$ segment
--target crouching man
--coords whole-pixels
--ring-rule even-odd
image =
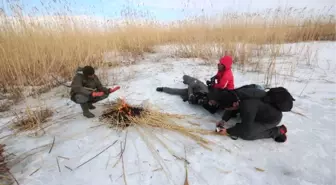
[[[114,88],[107,88],[102,85],[99,79],[95,74],[94,68],[90,66],[86,66],[83,68],[78,68],[76,74],[73,79],[71,85],[71,90],[70,92],[71,100],[80,105],[82,109],[83,113],[84,116],[88,118],[92,118],[96,116],[90,112],[89,109],[95,109],[95,106],[92,104],[107,98],[108,97],[110,93],[112,93],[120,88],[119,86],[118,86]]]
[[[235,90],[213,91],[209,92],[209,104],[217,104],[229,111],[226,113],[234,112],[239,113],[241,118],[241,122],[230,128],[225,128],[220,125],[224,123],[217,124],[217,128],[220,127],[219,133],[223,135],[228,135],[233,138],[240,138],[246,140],[253,140],[269,138],[273,138],[277,142],[285,142],[287,138],[286,134],[288,129],[284,125],[278,126],[282,119],[283,113],[291,110],[292,106],[292,102],[296,100],[289,94],[289,92],[282,88],[275,88],[267,92],[263,98],[254,98],[240,99]],[[230,119],[230,114],[226,114],[226,121]]]

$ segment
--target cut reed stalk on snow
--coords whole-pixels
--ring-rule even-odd
[[[199,128],[190,128],[177,123],[173,120],[180,120],[186,118],[183,115],[164,113],[155,110],[148,107],[132,106],[128,104],[122,99],[117,99],[116,101],[111,103],[107,105],[107,108],[100,117],[100,120],[106,122],[112,127],[120,129],[123,129],[129,126],[149,127],[165,129],[175,132],[188,137],[192,139],[202,146],[208,148],[207,146],[210,142],[206,139],[199,135],[202,134],[213,134],[213,132],[211,131]]]

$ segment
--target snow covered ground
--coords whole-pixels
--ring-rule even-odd
[[[212,148],[212,152],[201,147],[194,142],[173,133],[157,130],[150,131],[162,139],[174,152],[176,156],[184,157],[184,146],[188,162],[188,179],[190,185],[218,185],[222,184],[231,185],[283,185],[330,185],[335,184],[335,130],[336,76],[336,60],[335,56],[336,42],[319,42],[315,43],[304,43],[317,52],[307,66],[307,56],[289,56],[277,58],[277,74],[273,85],[283,85],[288,88],[296,99],[294,111],[301,113],[305,116],[292,113],[285,113],[282,123],[288,127],[288,142],[281,144],[277,143],[270,139],[254,141],[233,140],[223,136],[205,136],[216,144]],[[49,122],[50,126],[46,129],[46,133],[35,136],[26,133],[1,139],[1,142],[7,144],[7,152],[16,154],[15,159],[22,159],[20,163],[13,166],[11,171],[21,185],[111,185],[124,184],[122,165],[121,161],[114,167],[120,152],[120,142],[124,142],[125,132],[117,132],[104,126],[93,127],[101,124],[97,118],[87,119],[82,116],[80,107],[63,96],[68,93],[68,89],[64,87],[58,87],[47,93],[42,95],[39,99],[29,98],[9,111],[1,114],[0,123],[1,127],[0,138],[12,133],[7,127],[9,122],[14,116],[10,112],[23,110],[27,106],[33,107],[43,104],[57,111]],[[205,119],[198,120],[202,128],[214,130],[215,124],[209,120],[219,120],[221,114],[212,115],[199,107],[192,106],[182,101],[180,97],[160,93],[155,91],[157,86],[186,87],[182,82],[182,75],[187,74],[205,81],[216,72],[216,65],[211,66],[205,65],[201,60],[164,58],[158,59],[164,55],[155,53],[150,55],[143,61],[136,65],[114,69],[108,72],[110,84],[117,84],[121,86],[120,90],[110,95],[109,99],[113,100],[119,97],[125,97],[129,103],[134,104],[149,102],[165,112],[184,114],[194,114]],[[124,154],[124,165],[127,185],[145,185],[149,184],[162,185],[174,184],[179,185],[184,183],[185,175],[184,162],[175,158],[157,141],[148,136],[161,160],[154,156],[138,133],[134,128],[129,128],[126,147]],[[242,72],[234,69],[236,87],[250,83],[264,84],[264,74],[248,72]],[[114,145],[97,157],[79,168],[75,168],[95,155],[116,141]],[[97,103],[97,109],[92,112],[98,117],[102,111],[102,105],[105,101]],[[296,65],[293,76],[288,76],[290,67]],[[54,137],[56,143],[49,154]],[[288,46],[294,48],[301,44],[292,44]]]

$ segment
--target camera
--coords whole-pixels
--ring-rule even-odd
[[[208,87],[212,87],[215,83],[215,79],[216,81],[215,77],[210,78],[212,79],[206,81],[206,83]]]

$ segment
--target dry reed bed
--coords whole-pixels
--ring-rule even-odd
[[[194,57],[207,58],[223,56],[223,51],[230,50],[240,58],[241,63],[249,62],[250,52],[252,48],[237,52],[237,44],[249,45],[276,44],[305,41],[320,40],[335,40],[335,22],[334,17],[301,18],[299,21],[295,16],[291,16],[291,12],[275,10],[274,12],[262,15],[254,15],[236,14],[224,15],[216,22],[209,18],[201,18],[163,25],[155,21],[150,20],[139,23],[131,20],[128,24],[104,23],[103,29],[91,28],[84,29],[70,17],[57,16],[47,22],[53,26],[47,26],[40,22],[28,20],[24,17],[16,17],[17,22],[13,23],[13,18],[3,15],[1,16],[0,37],[0,83],[1,90],[14,89],[9,87],[27,85],[38,86],[50,83],[54,80],[51,75],[63,77],[70,80],[76,68],[80,65],[88,64],[99,66],[103,64],[103,57],[106,52],[113,51],[118,51],[129,53],[132,58],[147,52],[153,52],[153,46],[164,44],[176,44],[175,54],[182,57]],[[200,46],[214,42],[217,49],[205,48]],[[275,19],[269,19],[271,13]]]

